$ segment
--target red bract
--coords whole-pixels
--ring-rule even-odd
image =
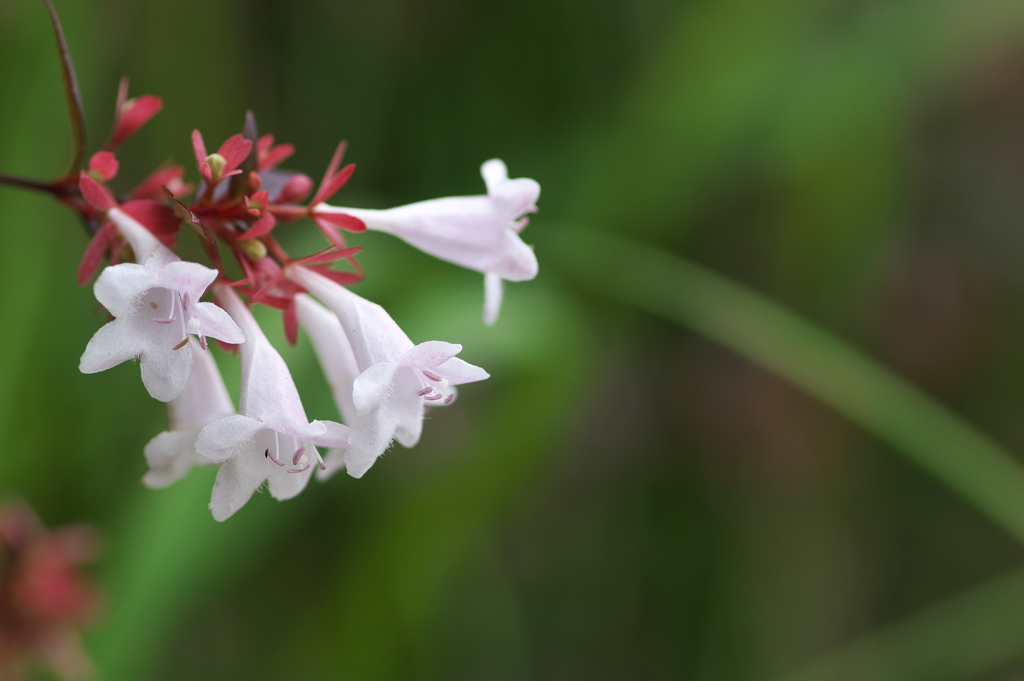
[[[183,182],[184,170],[182,166],[164,164],[152,172],[132,193],[132,198],[139,199],[145,199],[162,200],[166,198],[164,191],[165,188],[175,196],[183,196],[191,192],[193,185]]]
[[[274,145],[275,137],[269,134],[261,137],[258,141],[256,146],[257,150],[257,170],[261,172],[275,167],[294,153],[294,146],[290,144],[286,144]]]
[[[207,154],[205,144],[201,133],[195,129],[192,134],[192,145],[198,167],[201,175],[207,184],[209,193],[224,178],[239,174],[243,171],[237,168],[247,158],[254,144],[239,134],[233,136],[223,143],[215,154]]]
[[[118,93],[114,124],[110,141],[107,146],[107,150],[114,150],[134,134],[162,109],[163,104],[161,98],[150,95],[145,95],[131,99],[127,99],[128,81],[126,77],[121,81]]]

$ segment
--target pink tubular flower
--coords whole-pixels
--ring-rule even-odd
[[[131,245],[140,264],[125,263],[107,267],[98,278],[94,286],[95,297],[115,318],[96,332],[82,355],[79,368],[84,373],[98,373],[130,359],[139,358],[143,383],[152,397],[165,402],[175,399],[184,389],[192,364],[192,350],[187,340],[189,334],[196,335],[204,346],[206,337],[213,337],[228,343],[241,343],[244,339],[242,332],[226,313],[214,304],[198,301],[217,276],[217,271],[195,263],[182,261],[161,243],[144,227],[116,207],[107,214]]]
[[[214,487],[210,507],[215,520],[224,521],[242,507],[262,484],[268,480],[271,495],[280,500],[292,498],[304,489],[315,465],[324,466],[316,446],[346,448],[351,429],[337,422],[308,420],[293,380],[284,361],[262,332],[249,310],[234,291],[225,286],[216,286],[216,297],[244,332],[245,342],[241,347],[242,377],[239,414],[225,417],[208,424],[199,432],[195,450],[213,464],[221,464]]]
[[[200,430],[211,422],[235,413],[234,407],[217,366],[210,352],[202,347],[194,340],[190,340],[193,354],[193,366],[182,393],[168,404],[169,429],[159,434],[146,445],[144,452],[149,468],[143,477],[144,484],[152,488],[166,487],[185,476],[193,465],[212,465],[195,451],[195,443]]]
[[[538,262],[532,249],[518,236],[527,223],[524,213],[535,212],[540,192],[539,183],[527,178],[509,179],[505,165],[501,160],[493,159],[482,164],[481,171],[489,192],[486,196],[450,197],[424,201],[385,210],[371,210],[336,207],[323,204],[314,207],[314,214],[321,215],[336,213],[358,218],[370,229],[390,233],[430,255],[485,274],[485,296],[484,319],[487,324],[493,324],[497,318],[502,296],[502,280],[522,281],[534,278],[538,271]]]
[[[357,448],[364,429],[360,427],[360,421],[353,399],[353,385],[360,372],[350,343],[337,317],[331,312],[305,294],[295,295],[295,304],[298,321],[310,337],[339,411],[345,424],[352,428]],[[319,479],[326,479],[344,467],[345,450],[332,448],[324,459],[325,466],[318,474]],[[353,440],[349,441],[350,448]]]
[[[318,329],[310,335],[325,372],[334,373],[332,356],[341,346],[339,327],[351,348],[359,374],[352,384],[352,401],[357,417],[344,458],[345,467],[353,477],[361,477],[395,438],[406,447],[415,446],[421,434],[425,408],[429,405],[441,406],[451,403],[456,398],[453,386],[489,378],[487,371],[454,357],[463,349],[461,345],[437,341],[430,341],[415,345],[381,306],[367,301],[327,278],[302,266],[292,265],[286,269],[286,275],[318,298],[337,316],[341,326]],[[328,378],[332,385],[345,385],[348,379],[339,372]],[[314,316],[306,315],[307,322],[318,323]],[[337,345],[330,342],[332,335],[339,339]]]

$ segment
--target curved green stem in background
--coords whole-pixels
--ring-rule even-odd
[[[826,655],[796,673],[783,677],[783,681],[838,681],[860,679],[879,681],[952,681],[972,678],[1018,659],[1024,642],[1024,608],[1019,607],[1024,598],[1024,570],[1018,570],[948,599],[871,633]]]
[[[993,521],[1024,544],[1024,468],[1000,447],[943,406],[860,351],[805,320],[770,299],[698,265],[653,247],[588,229],[560,224],[545,235],[545,257],[591,290],[695,330],[792,382],[894,447],[989,517]]]

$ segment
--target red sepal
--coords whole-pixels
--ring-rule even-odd
[[[80,176],[79,183],[79,188],[84,199],[93,207],[102,212],[105,212],[118,206],[117,202],[108,189],[84,171]]]
[[[162,98],[151,95],[143,95],[127,101],[119,107],[118,115],[108,148],[112,149],[117,147],[132,136],[163,108]]]
[[[349,164],[323,184],[322,184],[313,200],[310,202],[314,206],[328,199],[332,196],[344,186],[353,174],[356,168],[355,164]]]
[[[320,212],[315,214],[316,218],[327,222],[352,232],[362,232],[366,230],[366,225],[362,220],[353,216],[342,213],[334,213]]]
[[[294,146],[290,144],[283,144],[274,146],[275,137],[272,134],[261,136],[257,143],[257,170],[261,172],[271,168],[275,167],[294,153]]]
[[[110,222],[106,222],[95,234],[90,241],[85,250],[77,271],[77,282],[79,286],[85,285],[94,275],[104,256],[112,247],[117,230],[116,226]]]
[[[298,327],[297,310],[293,296],[288,306],[283,310],[282,315],[285,337],[289,345],[296,345],[298,338]]]
[[[148,229],[165,245],[169,247],[173,246],[176,234],[182,222],[180,217],[169,207],[151,200],[133,200],[122,205],[121,209],[130,216],[142,224]]]
[[[262,237],[268,235],[276,225],[276,219],[272,214],[268,213],[253,223],[248,230],[238,235],[242,239],[253,239]]]
[[[164,197],[164,187],[174,195],[183,195],[191,192],[192,186],[181,181],[185,171],[181,166],[164,164],[151,173],[130,195],[136,199],[148,199],[159,200]]]
[[[334,178],[344,156],[347,146],[347,141],[342,140],[336,149],[329,164],[319,187],[313,199],[310,203],[314,205],[323,201],[330,195],[325,192],[325,189],[332,178]]]
[[[236,134],[223,143],[218,152],[226,161],[224,177],[233,174],[238,174],[233,172],[248,156],[253,146],[252,141],[246,139],[240,134]]]
[[[361,273],[341,271],[325,268],[327,267],[314,267],[313,269],[322,275],[341,285],[350,285],[360,281],[364,278]]]

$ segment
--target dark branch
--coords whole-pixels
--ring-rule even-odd
[[[62,191],[56,183],[0,173],[0,185],[7,185],[47,192],[54,195],[61,195]]]
[[[68,104],[74,153],[74,159],[65,177],[73,177],[82,166],[86,151],[86,137],[82,101],[75,71],[65,39],[59,18],[51,0],[44,0],[50,14],[59,47],[63,77]]]

